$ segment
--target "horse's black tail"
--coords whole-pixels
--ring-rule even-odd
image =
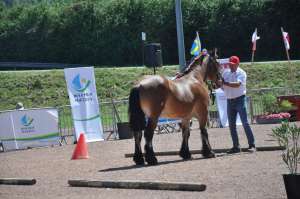
[[[146,125],[145,115],[141,108],[140,101],[139,87],[135,87],[131,89],[129,99],[129,106],[128,111],[130,127],[133,131],[140,131],[145,129]]]

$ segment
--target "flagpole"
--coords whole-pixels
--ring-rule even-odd
[[[201,44],[199,36],[198,31],[196,31],[196,35],[199,46],[200,44],[198,51],[200,56],[201,52]]]
[[[179,68],[182,73],[184,71],[186,67],[185,52],[184,37],[183,28],[182,17],[181,0],[175,0],[176,21],[177,36],[178,48],[179,63],[180,67]]]
[[[251,61],[251,65],[253,65],[254,59],[254,55],[255,51],[253,49],[252,52],[252,56]]]
[[[289,65],[289,78],[288,82],[289,88],[291,88],[293,91],[293,80],[292,65],[291,65],[289,52],[285,43],[284,35],[284,31],[282,26],[281,29],[282,37],[286,53]],[[288,89],[288,93],[291,93],[289,92],[290,90]]]

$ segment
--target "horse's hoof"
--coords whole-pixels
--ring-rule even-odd
[[[216,157],[214,152],[210,151],[211,152],[203,153],[203,157],[208,158],[215,158]]]
[[[184,159],[185,160],[191,159],[191,153],[187,152],[180,152],[180,157]]]
[[[144,165],[145,163],[144,159],[141,155],[141,157],[134,157],[133,159],[136,165]]]
[[[158,162],[156,157],[152,156],[154,157],[149,157],[147,158],[146,156],[146,162],[150,165],[157,165]]]

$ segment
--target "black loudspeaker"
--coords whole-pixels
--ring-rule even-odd
[[[145,65],[148,67],[161,67],[162,65],[162,54],[161,47],[160,43],[152,43],[145,45],[145,56],[144,61],[145,59]]]

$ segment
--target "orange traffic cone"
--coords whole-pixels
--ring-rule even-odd
[[[73,160],[80,159],[87,159],[89,158],[88,153],[87,145],[85,139],[85,137],[83,133],[81,133],[78,141],[74,151],[71,159]]]

